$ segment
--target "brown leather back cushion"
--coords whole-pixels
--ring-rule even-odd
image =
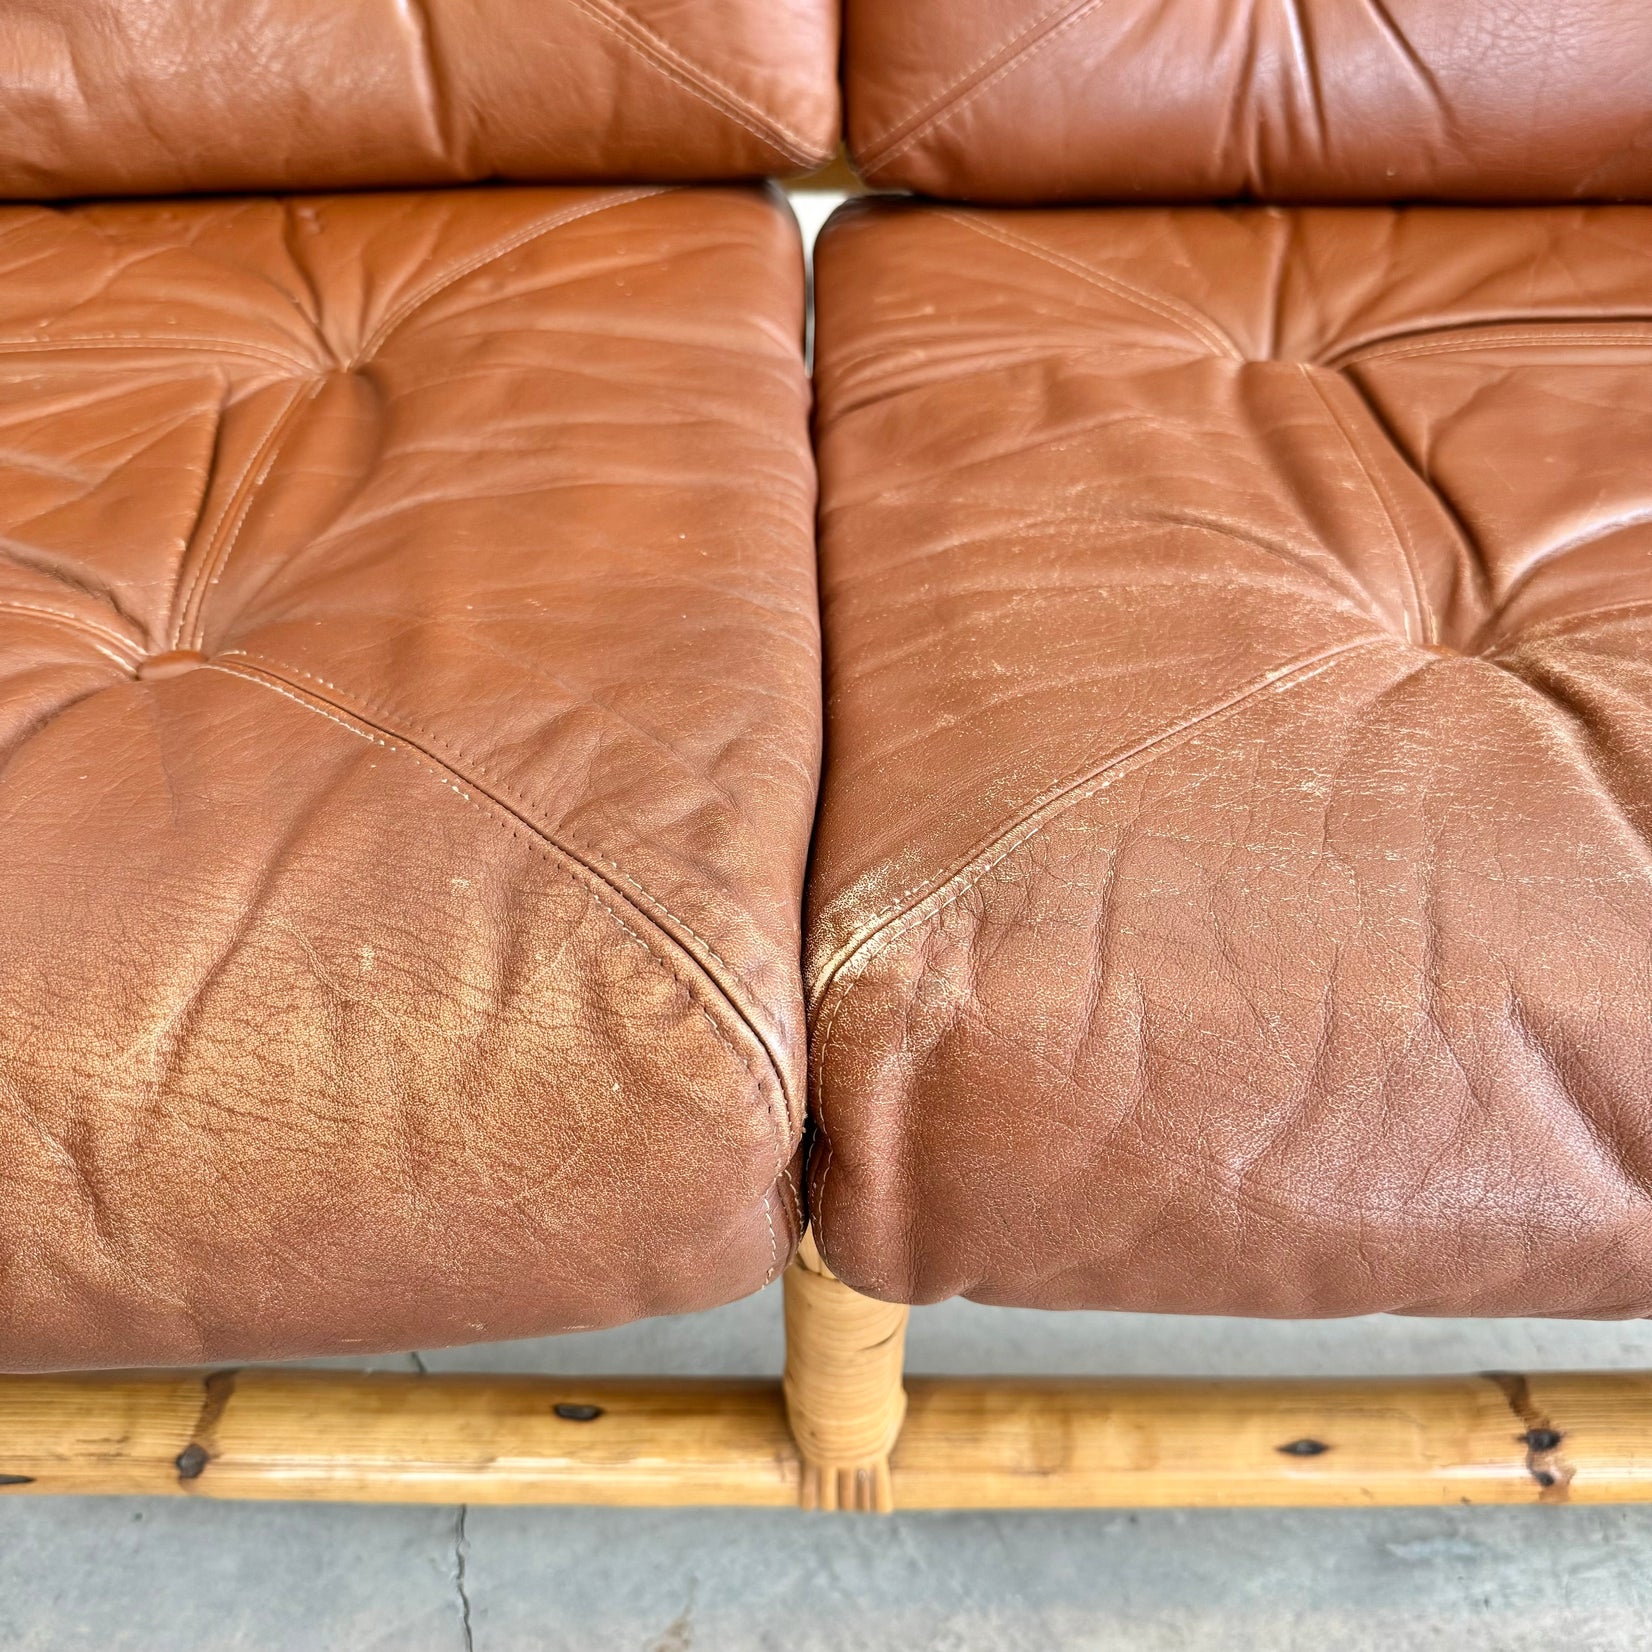
[[[829,156],[837,133],[837,0],[343,0],[7,0],[0,8],[0,195],[9,198],[430,184],[495,176],[524,180],[724,178],[805,170]]]
[[[1428,198],[1462,200],[1652,199],[1652,5],[1645,0],[900,0],[847,0],[847,88],[851,147],[873,183],[989,201],[1217,198],[1248,195],[1275,200]]]

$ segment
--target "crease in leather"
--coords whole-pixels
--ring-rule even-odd
[[[425,306],[487,267],[560,229],[602,213],[654,197],[675,193],[685,186],[665,185],[640,187],[609,193],[605,199],[571,206],[529,226],[525,226],[433,279],[395,308],[381,321],[344,368],[355,372],[382,350],[391,337]]]
[[[242,472],[229,492],[204,548],[181,591],[172,636],[172,647],[198,646],[204,629],[206,601],[233,553],[254,504],[283,447],[301,421],[302,413],[316,398],[326,380],[320,378],[295,385],[258,444],[253,449]]]
[[[217,658],[243,660],[250,667],[330,705],[333,709],[417,750],[515,816],[522,824],[634,909],[639,899],[656,913],[637,912],[638,921],[649,924],[676,953],[685,954],[761,1048],[786,1108],[788,1129],[799,1128],[799,1104],[787,1080],[785,1062],[761,1030],[755,1006],[749,1002],[738,972],[723,958],[712,943],[612,859],[537,820],[515,787],[491,772],[471,754],[444,741],[452,756],[436,749],[437,735],[401,710],[378,699],[370,699],[295,666],[238,649],[226,649]],[[614,885],[614,876],[629,886],[630,894]]]
[[[1521,630],[1517,637],[1505,641],[1497,641],[1483,651],[1484,657],[1495,660],[1500,655],[1517,653],[1528,644],[1569,637],[1579,631],[1587,632],[1597,626],[1631,623],[1634,617],[1652,614],[1652,598],[1642,600],[1604,604],[1595,608],[1553,619]]]
[[[1443,524],[1455,538],[1460,553],[1474,570],[1480,606],[1492,607],[1492,577],[1483,551],[1464,517],[1442,488],[1422,467],[1403,441],[1379,402],[1357,373],[1340,370],[1335,378],[1361,406],[1388,447],[1437,508]],[[1509,594],[1505,591],[1502,600],[1507,603]],[[1421,589],[1421,570],[1416,571]]]
[[[427,106],[436,155],[449,163],[458,160],[460,171],[469,170],[468,158],[459,152],[457,124],[454,118],[445,74],[442,68],[438,49],[435,17],[428,0],[401,0],[401,6],[417,38],[416,52],[425,83]]]
[[[679,985],[711,1027],[715,1035],[746,1072],[770,1115],[780,1154],[774,1178],[778,1182],[793,1153],[794,1118],[781,1063],[725,987],[686,947],[610,878],[511,802],[445,756],[402,730],[378,725],[373,719],[307,685],[318,680],[291,681],[264,662],[246,656],[244,665],[213,663],[204,668],[251,682],[296,701],[314,714],[336,721],[349,732],[418,761],[421,757],[442,785],[473,806],[478,796],[580,880],[594,900]],[[711,991],[696,993],[660,949],[649,945],[588,885],[593,881],[622,903],[639,924],[686,963]],[[712,1003],[733,1016],[746,1040],[755,1044],[766,1073],[760,1074],[713,1012]],[[769,1094],[771,1083],[779,1106]]]
[[[1606,541],[1619,534],[1652,524],[1652,506],[1603,525],[1591,528],[1547,546],[1533,558],[1504,592],[1502,601],[1505,606],[1526,589],[1549,565],[1574,552]],[[1588,622],[1609,609],[1584,611],[1567,617],[1569,623]],[[1520,641],[1529,640],[1540,633],[1530,630],[1522,634]],[[1645,605],[1617,604],[1614,609]]]
[[[1456,117],[1438,75],[1406,32],[1394,14],[1390,0],[1363,0],[1366,8],[1380,30],[1389,40],[1398,55],[1407,62],[1419,83],[1426,87],[1443,126],[1456,137]]]
[[[523,227],[443,273],[396,306],[348,360],[334,355],[317,317],[309,317],[322,356],[312,360],[236,339],[197,335],[145,334],[81,334],[0,339],[0,352],[48,355],[85,349],[109,349],[158,353],[199,351],[223,356],[252,358],[308,376],[360,371],[420,309],[487,267],[560,228],[639,201],[680,192],[688,185],[639,186],[605,193],[605,199],[564,208],[544,219]]]
[[[1628,845],[1652,881],[1652,842],[1645,829],[1636,823],[1626,798],[1611,777],[1601,751],[1601,743],[1585,712],[1575,704],[1576,690],[1562,679],[1559,664],[1538,659],[1521,662],[1518,646],[1499,659],[1484,657],[1473,662],[1501,672],[1550,712],[1560,715],[1565,742],[1588,778],[1597,797],[1609,805],[1612,816],[1620,828],[1623,842]],[[1652,1181],[1643,1185],[1652,1192]]]

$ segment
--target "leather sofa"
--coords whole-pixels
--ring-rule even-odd
[[[1287,1316],[1375,1313],[1616,1317],[1652,1314],[1652,208],[1652,10],[1621,0],[1537,4],[848,0],[841,60],[849,144],[872,195],[836,215],[817,252],[813,442],[803,254],[775,178],[823,166],[838,144],[840,19],[830,0],[428,0],[423,6],[23,0],[0,23],[0,561],[0,1370],[41,1373],[301,1358],[540,1335],[716,1306],[788,1274],[790,1443],[757,1396],[728,1461],[818,1503],[885,1507],[903,1413],[913,1486],[926,1441],[1026,1428],[1027,1399],[901,1387],[903,1308],[958,1294],[1014,1306]],[[1564,1428],[1506,1386],[1459,1398],[1493,1448],[1470,1494],[1550,1497]],[[212,1489],[228,1393],[85,1379],[76,1402],[187,1416],[156,1471]],[[938,1446],[920,1502],[974,1497]],[[1134,1400],[1066,1397],[1101,1435]],[[28,1489],[112,1489],[58,1470],[11,1476]],[[1574,1400],[1643,1417],[1646,1385]],[[51,1417],[70,1388],[3,1391]],[[710,1468],[683,1495],[739,1499]],[[1321,1394],[1258,1416],[1326,1415]],[[84,1462],[51,1438],[28,1461]]]

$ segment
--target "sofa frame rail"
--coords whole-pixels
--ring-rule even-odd
[[[1652,1500],[1652,1373],[1507,1374],[1376,1380],[906,1379],[899,1370],[906,1312],[854,1296],[807,1249],[788,1279],[788,1367],[785,1382],[435,1375],[262,1367],[207,1371],[0,1377],[0,1495],[133,1494],[326,1501],[942,1509],[1617,1503]]]

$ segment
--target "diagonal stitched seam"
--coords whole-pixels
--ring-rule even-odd
[[[419,309],[489,265],[556,230],[591,216],[645,199],[671,193],[675,186],[656,186],[619,191],[598,202],[564,210],[523,228],[431,281],[391,312],[361,347],[345,371],[353,370],[372,357],[396,330],[406,323]]]
[[[771,112],[760,107],[700,63],[692,59],[624,7],[609,0],[570,0],[571,4],[615,36],[635,54],[652,67],[795,162],[804,163],[816,158],[816,150],[807,140]]]
[[[1097,783],[1144,758],[1154,756],[1189,733],[1241,707],[1267,690],[1293,687],[1311,673],[1353,653],[1396,642],[1386,633],[1362,636],[1298,658],[1251,681],[1220,700],[1177,721],[1100,762],[1070,774],[1045,791],[943,873],[914,888],[879,913],[836,951],[812,997],[818,1012],[848,972],[865,966],[866,955],[886,932],[920,910],[951,884],[960,883],[960,895],[1003,857],[994,853],[1009,842],[1012,850],[1091,794]]]
[[[1022,806],[1008,824],[992,828],[942,870],[901,891],[856,929],[831,955],[820,971],[809,996],[812,1013],[821,1007],[835,977],[889,920],[898,920],[903,911],[926,901],[1027,822],[1038,817],[1059,800],[1116,765],[1174,738],[1178,733],[1237,702],[1230,698],[1159,731],[1098,765],[1092,762],[1067,772]],[[1240,700],[1328,657],[1322,651],[1288,663],[1237,693]],[[1372,635],[1331,649],[1329,658],[1355,648],[1372,646],[1383,639]]]
[[[504,804],[547,841],[610,886],[612,881],[588,863],[595,861],[621,879],[645,903],[693,938],[729,979],[714,982],[745,1023],[753,1038],[762,1044],[790,1108],[791,1100],[783,1075],[782,1063],[759,1029],[752,1010],[734,1001],[738,974],[705,937],[616,862],[572,837],[552,830],[531,816],[530,806],[513,784],[492,772],[470,752],[451,743],[400,708],[367,697],[283,661],[267,659],[239,648],[221,651],[219,658],[238,658],[273,676],[298,677],[336,696],[339,709],[351,714],[342,702],[346,699],[371,717],[397,723],[401,728],[383,728],[388,736],[401,738],[404,730],[421,742],[442,743],[450,749],[467,774],[478,775]],[[631,898],[617,888],[614,893],[626,901]]]
[[[8,599],[0,599],[0,612],[8,612],[52,619],[67,627],[83,632],[96,639],[116,643],[130,651],[125,655],[118,655],[108,648],[100,646],[98,651],[129,670],[135,666],[139,650],[132,640],[109,628],[66,611]]]
[[[1184,719],[1095,768],[1035,813],[1025,814],[996,838],[992,851],[952,875],[950,893],[937,902],[948,883],[943,882],[868,935],[839,969],[817,1001],[822,1008],[831,1000],[811,1062],[816,1123],[826,1147],[814,1219],[818,1225],[823,1218],[833,1150],[825,1099],[825,1078],[838,1015],[854,983],[878,954],[915,928],[931,922],[977,884],[989,871],[1110,783],[1112,777],[1149,765],[1180,741],[1214,721],[1235,713],[1268,690],[1289,691],[1354,653],[1395,644],[1392,636],[1371,636],[1333,647],[1300,659],[1239,690],[1222,701]]]
[[[974,216],[946,209],[932,209],[936,215],[1058,268],[1094,286],[1143,307],[1195,337],[1197,341],[1239,361],[1248,359],[1235,341],[1198,312],[1166,298],[1162,298],[1031,239]]]
[[[1377,500],[1389,527],[1391,538],[1407,569],[1424,642],[1439,641],[1439,627],[1428,600],[1423,578],[1407,534],[1402,531],[1398,515],[1378,465],[1374,463],[1357,430],[1350,428],[1338,414],[1310,366],[1298,362],[1299,372],[1312,390]]]
[[[193,632],[197,645],[203,628],[206,594],[221,576],[239,540],[257,493],[272,469],[304,406],[317,397],[325,380],[317,379],[306,389],[301,383],[294,391],[242,471],[208,546],[197,564],[179,607],[174,633],[174,647],[185,647],[185,638]]]
[[[212,664],[206,668],[258,685],[347,730],[355,736],[405,758],[470,805],[485,813],[480,796],[496,810],[501,828],[538,849],[541,854],[581,884],[588,896],[670,977],[747,1074],[769,1117],[778,1150],[771,1186],[779,1181],[791,1157],[791,1117],[784,1105],[784,1086],[765,1044],[755,1037],[783,1106],[777,1108],[767,1083],[713,1012],[703,995],[696,992],[661,951],[647,942],[586,880],[601,885],[635,911],[634,903],[510,805],[436,754],[404,738],[400,738],[322,697],[300,690],[252,667]],[[693,961],[669,935],[643,913],[636,913],[642,924],[677,953]],[[719,998],[725,1008],[733,1008],[719,990]]]
[[[1059,33],[1097,5],[1101,0],[1060,0],[1019,32],[1000,42],[942,88],[922,109],[909,115],[869,141],[861,163],[866,174],[897,156],[966,102],[1022,65],[1048,38]],[[970,91],[971,83],[1003,55],[1010,54],[995,74]]]

